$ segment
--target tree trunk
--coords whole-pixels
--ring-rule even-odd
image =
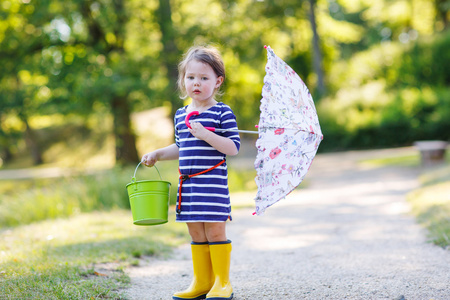
[[[3,131],[1,123],[3,122],[2,116],[2,112],[0,110],[0,168],[2,163],[6,163],[12,159],[12,154],[9,146],[11,143],[9,142],[10,138],[9,138],[8,134]]]
[[[4,163],[8,162],[12,160],[13,156],[10,150],[7,146],[5,146],[2,154],[3,155],[2,159],[2,163]]]
[[[436,15],[436,19],[442,22],[443,22],[443,31],[447,30],[449,27],[449,5],[450,5],[447,0],[435,0]]]
[[[161,60],[167,70],[167,74],[169,81],[168,87],[166,89],[168,100],[172,103],[171,113],[171,117],[174,116],[176,111],[180,105],[179,104],[180,99],[177,93],[177,86],[178,72],[177,68],[180,52],[175,43],[175,34],[171,14],[171,7],[170,0],[159,0],[158,19],[158,23],[162,34],[163,52],[161,58]]]
[[[324,95],[326,91],[324,81],[324,76],[322,66],[322,53],[320,47],[320,39],[317,30],[316,20],[315,13],[316,0],[309,0],[310,4],[310,22],[313,34],[313,68],[317,76],[317,91],[320,97]]]
[[[131,125],[130,115],[131,113],[128,101],[127,96],[123,96],[115,95],[111,101],[111,106],[114,119],[114,130],[116,154],[116,162],[125,164],[130,163],[135,164],[140,161],[137,151],[136,144],[136,139],[133,131]],[[125,29],[128,18],[125,12],[124,0],[115,0],[114,5],[117,17],[117,24],[114,31],[117,40],[115,44],[110,46],[110,51],[116,51],[122,55],[125,53],[124,47],[125,35]]]
[[[42,155],[38,143],[34,130],[30,127],[27,119],[25,116],[21,116],[21,119],[24,123],[26,128],[25,129],[25,140],[27,147],[30,151],[34,165],[38,165],[43,163]]]
[[[131,163],[136,164],[139,160],[136,147],[136,139],[131,127],[130,116],[130,109],[127,96],[113,95],[110,101],[111,111],[113,115],[113,129],[115,140],[115,148],[116,162],[122,164]],[[91,39],[90,40],[91,46],[98,51],[106,56],[108,61],[111,52],[115,52],[124,55],[125,30],[128,19],[125,9],[124,0],[115,0],[113,3],[117,19],[114,29],[114,33],[117,41],[113,44],[108,44],[104,31],[99,23],[93,16],[91,9],[92,2],[88,1],[81,2],[81,12],[86,20]]]
[[[127,101],[125,97],[119,97],[117,96],[112,99],[111,103],[111,107],[113,115],[114,121],[114,127],[115,145],[116,161],[119,163],[131,163],[136,164],[140,160],[137,153],[136,144],[136,139],[132,130],[131,126],[130,115],[130,110]]]

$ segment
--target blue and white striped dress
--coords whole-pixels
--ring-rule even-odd
[[[187,179],[182,185],[182,190],[181,213],[177,214],[176,219],[177,222],[216,222],[225,221],[230,217],[231,211],[230,196],[229,196],[227,167],[226,162],[218,167],[204,174]],[[207,143],[193,136],[189,131],[185,123],[185,118],[187,114],[185,106],[177,110],[174,120],[175,126],[175,140],[176,144],[179,148],[179,165],[180,173],[184,175],[191,175],[208,169],[216,165],[225,159],[226,155],[218,151]],[[212,107],[198,115],[192,116],[189,120],[199,122],[206,127],[213,127],[227,129],[237,129],[236,117],[230,107],[222,102],[219,102]],[[240,138],[238,132],[233,131],[229,132],[215,133],[228,138],[234,141],[238,150],[240,147]],[[178,206],[179,196],[177,193],[177,208]]]

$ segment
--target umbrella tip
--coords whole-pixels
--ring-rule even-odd
[[[264,47],[266,50],[268,46],[266,45],[264,45]]]

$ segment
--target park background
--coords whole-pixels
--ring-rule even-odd
[[[125,186],[142,154],[173,142],[171,119],[176,109],[184,104],[176,90],[177,65],[182,54],[194,44],[211,44],[219,48],[225,61],[227,75],[221,99],[235,110],[240,129],[252,129],[259,120],[259,105],[265,72],[266,54],[263,45],[268,45],[298,73],[308,86],[314,98],[324,136],[318,152],[404,147],[420,140],[450,140],[450,63],[449,0],[429,0],[235,0],[171,0],[67,0],[2,0],[0,8],[0,170],[5,174],[0,182],[0,228],[8,237],[12,230],[36,230],[24,225],[44,226],[39,221],[102,211],[114,213],[129,206]],[[20,255],[27,256],[28,252],[13,253],[10,247],[3,249],[0,279],[15,295],[24,296],[23,292],[38,293],[44,289],[37,284],[43,275],[59,270],[62,281],[48,283],[48,291],[56,292],[69,273],[76,277],[95,274],[95,270],[83,267],[106,255],[101,251],[80,262],[68,263],[72,249],[60,254],[64,267],[51,264],[36,272],[36,263],[42,253],[18,267],[14,265]],[[127,240],[109,244],[110,249],[119,248],[112,260],[156,254],[167,242],[152,240],[154,246],[145,248],[140,241],[150,238],[140,233],[134,237],[135,246],[127,246]],[[235,191],[256,189],[251,162],[248,168],[230,172],[230,188]],[[160,164],[163,178],[172,182],[172,189],[176,188],[177,177],[176,162]],[[169,229],[159,229],[162,237],[172,233],[175,243],[186,234],[175,225]],[[420,166],[418,153],[413,157],[398,158],[389,162]],[[440,182],[449,182],[448,168],[438,175]],[[435,206],[437,210],[448,212],[450,199],[445,206]],[[247,145],[254,143],[254,137],[243,136]],[[76,293],[81,291],[60,289],[59,293]],[[150,169],[141,176],[154,176]],[[22,283],[25,277],[36,284]],[[441,244],[450,244],[443,236]],[[93,287],[86,287],[87,296]],[[447,213],[443,218],[449,223]]]

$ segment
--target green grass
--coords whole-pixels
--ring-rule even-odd
[[[118,167],[111,169],[98,171],[91,175],[77,175],[59,178],[12,180],[6,180],[0,181],[0,228],[27,224],[37,221],[62,217],[67,217],[80,212],[89,212],[99,210],[108,210],[120,208],[125,209],[129,208],[129,204],[126,186],[131,180],[136,166],[130,166],[123,168]],[[230,188],[233,192],[255,190],[256,186],[254,179],[255,174],[254,170],[241,170],[237,171],[230,168],[229,179]],[[171,183],[170,194],[170,203],[174,204],[176,200],[178,177],[177,161],[164,161],[156,163],[162,179]],[[155,169],[141,166],[136,170],[136,180],[160,180],[159,176]]]
[[[249,167],[253,169],[236,170],[231,167],[228,170],[228,181],[230,190],[238,192],[247,191],[256,191],[257,188],[255,180],[256,172],[252,167],[254,166],[252,165]]]
[[[13,180],[0,180],[0,298],[7,294],[7,299],[124,299],[123,290],[129,283],[129,278],[123,271],[124,267],[139,264],[142,257],[149,256],[167,256],[173,247],[189,240],[184,224],[176,223],[171,213],[169,223],[158,226],[144,227],[133,225],[126,188],[135,170],[135,165],[124,168],[114,168],[100,171],[90,175],[77,175],[60,178]],[[171,194],[175,200],[177,176],[176,162],[165,162],[157,165],[163,179],[173,182]],[[140,166],[136,176],[138,180],[159,180],[157,171]]]
[[[428,171],[420,177],[423,186],[420,188],[408,194],[407,199],[411,203],[413,212],[419,222],[428,229],[430,241],[431,241],[435,244],[444,247],[450,247],[450,167],[449,165],[440,168]]]
[[[139,264],[139,258],[146,256],[168,256],[172,247],[189,241],[184,224],[174,222],[174,217],[171,213],[169,223],[158,226],[137,226],[132,224],[131,212],[123,210],[117,210],[109,212],[96,212],[78,215],[65,219],[50,220],[3,230],[0,234],[0,289],[3,295],[8,295],[8,299],[124,299],[123,289],[129,285],[129,279],[123,271],[126,266]]]
[[[6,180],[0,181],[0,228],[21,225],[43,220],[70,216],[82,212],[87,212],[99,210],[108,210],[120,208],[125,209],[129,208],[129,202],[126,187],[134,173],[135,165],[124,168],[116,168],[105,170],[100,170],[91,175],[77,175],[59,178],[12,180]],[[158,166],[163,179],[172,182],[171,192],[171,202],[175,203],[176,194],[177,170],[172,161]],[[136,175],[137,180],[159,180],[157,172],[141,166]]]
[[[419,167],[421,164],[421,159],[420,154],[417,150],[417,152],[413,154],[409,154],[394,156],[381,157],[381,158],[368,159],[360,161],[361,164],[377,167],[393,166],[412,167]],[[445,162],[450,164],[450,150],[446,153]]]
[[[420,165],[420,156],[417,152],[417,154],[399,156],[391,157],[387,157],[372,159],[364,160],[359,163],[378,167],[391,166],[415,167]]]
[[[170,223],[158,226],[144,227],[133,225],[125,185],[131,181],[136,165],[124,168],[116,168],[100,171],[91,175],[77,175],[60,178],[30,179],[22,180],[4,180],[0,182],[0,291],[10,299],[124,299],[123,289],[129,285],[129,278],[122,270],[129,265],[139,265],[141,258],[147,256],[164,256],[170,253],[172,247],[189,241],[188,235],[184,224],[174,222],[173,208],[170,209]],[[171,182],[171,203],[175,202],[178,177],[177,161],[169,161],[156,164],[164,180]],[[254,172],[230,171],[231,183],[237,185],[230,190],[236,191],[252,189]],[[160,180],[155,168],[139,167],[136,174],[137,180]],[[246,199],[252,202],[254,193]]]

